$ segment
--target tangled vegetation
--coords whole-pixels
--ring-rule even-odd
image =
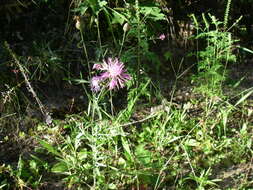
[[[44,190],[104,189],[159,190],[176,189],[183,190],[228,189],[253,189],[253,137],[253,64],[252,60],[253,48],[251,9],[253,2],[249,0],[231,1],[215,1],[211,4],[201,0],[168,1],[162,0],[68,0],[54,1],[46,0],[22,1],[11,0],[0,2],[1,26],[0,63],[0,189],[7,190]]]

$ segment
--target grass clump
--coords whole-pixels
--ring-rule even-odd
[[[6,42],[6,59],[10,59],[2,66],[7,70],[14,67],[16,80],[7,80],[4,74],[4,88],[1,92],[0,119],[1,124],[0,131],[0,158],[7,153],[14,153],[13,160],[7,157],[0,159],[0,189],[117,189],[147,190],[174,189],[246,189],[252,187],[252,177],[249,172],[252,167],[252,106],[250,100],[253,91],[250,87],[238,95],[228,96],[225,90],[228,63],[235,61],[233,33],[227,30],[228,14],[231,1],[228,1],[224,24],[211,15],[206,16],[202,13],[203,27],[193,15],[197,34],[194,38],[197,44],[203,42],[203,47],[198,46],[196,54],[196,72],[185,75],[190,69],[188,68],[181,73],[176,73],[163,84],[162,79],[166,79],[162,74],[160,65],[166,66],[167,61],[174,56],[168,51],[166,60],[162,60],[158,55],[152,51],[152,47],[162,48],[170,37],[164,31],[154,32],[152,28],[161,27],[164,21],[168,18],[163,10],[164,3],[140,1],[73,1],[74,28],[72,40],[63,47],[60,56],[47,42],[38,45],[35,41],[32,45],[37,55],[35,67],[28,64],[34,60],[15,53],[15,48]],[[69,100],[53,107],[64,112],[63,117],[57,119],[50,109],[47,99],[48,83],[53,83],[53,93],[57,99],[56,92]],[[36,113],[41,117],[30,118],[22,112],[29,112],[27,102],[38,108]],[[165,90],[171,82],[169,92],[157,87],[158,82]],[[68,87],[74,91],[74,95],[63,91]],[[184,61],[184,56],[179,64],[180,72]],[[189,87],[185,92],[181,84]],[[13,147],[8,145],[16,143],[20,146]],[[106,39],[108,30],[112,37]],[[74,111],[75,104],[81,106]],[[64,59],[69,62],[63,66]],[[66,82],[58,80],[62,77]],[[7,128],[8,124],[15,127]],[[160,81],[153,81],[156,77]],[[46,88],[39,88],[43,84]],[[175,72],[176,68],[170,68]]]

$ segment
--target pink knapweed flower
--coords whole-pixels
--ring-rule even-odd
[[[96,92],[100,91],[100,87],[101,77],[98,76],[94,76],[91,80],[91,90],[95,92]]]
[[[166,38],[165,34],[161,34],[159,37],[160,40],[164,40]]]
[[[104,59],[102,64],[95,64],[93,65],[93,69],[97,70],[104,71],[100,76],[97,76],[96,81],[97,79],[99,84],[101,81],[105,81],[107,84],[110,90],[117,88],[117,89],[122,88],[125,86],[126,81],[131,79],[130,75],[126,73],[126,69],[124,68],[124,64],[121,62],[120,62],[118,58],[112,59],[113,58],[108,58],[108,60],[106,62]]]

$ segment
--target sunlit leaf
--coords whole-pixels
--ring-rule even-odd
[[[56,149],[51,145],[45,141],[43,140],[39,140],[39,142],[46,150],[47,148],[47,151],[52,153],[58,156],[60,156],[60,155]]]
[[[67,164],[63,162],[58,162],[60,163],[56,163],[51,169],[52,172],[57,173],[64,173],[68,172],[68,168]]]

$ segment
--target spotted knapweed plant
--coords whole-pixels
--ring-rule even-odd
[[[128,75],[123,62],[122,62],[117,58],[109,58],[106,60],[102,60],[104,61],[100,64],[94,64],[93,66],[93,70],[102,71],[99,75],[92,77],[90,82],[91,90],[96,93],[100,92],[97,96],[97,100],[99,100],[102,94],[106,93],[106,90],[109,90],[110,94],[111,113],[114,114],[113,108],[112,97],[112,90],[117,90],[124,87],[127,81],[131,80],[131,76],[129,74]],[[96,100],[95,104],[98,105],[98,103]]]
[[[94,70],[103,71],[100,75],[94,76],[91,80],[91,87],[92,91],[96,92],[100,91],[102,86],[106,87],[110,90],[122,88],[124,87],[126,82],[131,79],[130,75],[125,72],[127,72],[125,68],[124,67],[124,63],[123,63],[117,58],[108,58],[107,61],[105,60],[104,59],[102,64],[94,64],[93,67]]]

